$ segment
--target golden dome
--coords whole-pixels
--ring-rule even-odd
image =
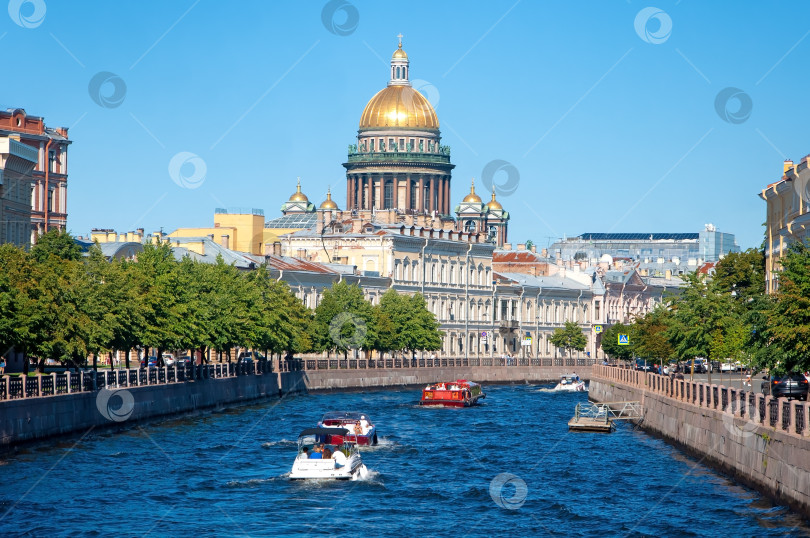
[[[475,193],[474,186],[474,178],[471,185],[471,190],[469,194],[463,199],[463,202],[468,203],[481,203],[482,199]]]
[[[329,189],[327,193],[327,199],[320,205],[320,209],[338,210],[338,206],[331,198],[331,190]]]
[[[299,177],[297,185],[297,191],[290,197],[289,202],[308,202],[308,197],[301,192],[300,179]]]
[[[502,210],[503,208],[501,204],[496,200],[496,197],[495,192],[493,192],[491,201],[487,204],[487,207],[491,210]]]
[[[436,114],[430,102],[418,91],[407,85],[393,85],[387,87],[376,94],[367,104],[362,114],[359,127],[363,129],[371,129],[385,127],[405,127],[417,129],[439,130],[439,122]]]
[[[404,50],[403,51],[401,41],[400,43],[397,50],[393,53],[392,58],[392,59],[396,59],[400,58],[404,59],[408,59],[408,57]]]

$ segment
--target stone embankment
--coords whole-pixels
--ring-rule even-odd
[[[593,366],[589,389],[590,398],[599,402],[641,401],[644,411],[640,426],[644,429],[660,435],[703,461],[719,468],[737,480],[791,506],[805,516],[810,517],[810,410],[807,402],[791,401],[713,384],[673,379],[655,374],[613,367]]]
[[[484,359],[439,358],[435,359],[369,361],[322,360],[264,361],[243,365],[227,364],[71,373],[57,373],[26,377],[0,376],[0,451],[18,444],[69,434],[80,434],[99,428],[130,427],[140,421],[247,403],[266,398],[277,398],[286,394],[317,391],[363,389],[376,387],[417,386],[439,381],[463,378],[486,383],[514,383],[552,381],[567,373],[576,372],[583,378],[589,378],[591,367],[569,359],[571,365],[543,366],[533,363],[540,360],[517,359],[508,366],[503,359]]]

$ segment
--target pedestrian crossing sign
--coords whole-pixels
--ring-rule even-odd
[[[618,345],[629,345],[629,336],[626,334],[619,334],[618,337]]]
[[[594,325],[593,329],[596,334],[602,333],[603,329],[603,326],[601,325]]]

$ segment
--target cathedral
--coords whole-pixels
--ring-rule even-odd
[[[297,190],[282,207],[284,217],[269,221],[267,227],[288,229],[292,217],[298,222],[314,225],[318,212],[329,211],[329,224],[334,228],[336,219],[341,221],[341,228],[350,229],[350,220],[379,221],[387,224],[402,223],[424,227],[461,232],[478,240],[500,246],[507,242],[508,213],[497,200],[494,191],[486,204],[475,191],[474,182],[461,203],[451,210],[451,175],[455,165],[451,163],[450,148],[442,144],[439,119],[432,105],[410,82],[410,60],[400,44],[391,57],[388,85],[372,97],[361,114],[355,143],[349,146],[347,160],[343,165],[346,170],[346,208],[342,212],[328,193],[326,200],[316,209],[298,185]]]

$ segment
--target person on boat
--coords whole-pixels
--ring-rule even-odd
[[[333,454],[329,446],[327,445],[328,446],[324,446],[322,453],[322,459],[331,459]]]
[[[308,449],[307,447],[303,447],[302,450],[303,451],[299,454],[298,459],[308,459],[309,457],[308,453]]]
[[[313,449],[313,453],[309,456],[309,459],[323,459],[323,457],[322,450],[320,445],[316,444]]]
[[[356,422],[353,429],[355,435],[362,435],[363,433],[363,429],[360,422]]]
[[[335,467],[341,467],[346,464],[347,458],[345,454],[337,446],[335,451],[331,457],[335,462]]]

